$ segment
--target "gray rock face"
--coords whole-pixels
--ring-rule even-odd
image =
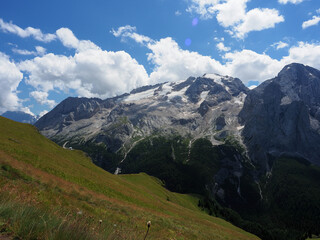
[[[243,141],[247,148],[250,159],[262,166],[268,172],[270,168],[268,160],[281,155],[286,155],[304,158],[319,165],[320,163],[320,130],[319,126],[320,98],[320,71],[300,64],[291,64],[287,66],[274,78],[265,82],[250,92],[247,97],[243,108],[239,115],[240,122],[245,125],[242,133]]]
[[[165,83],[152,86],[147,86],[134,90],[128,94],[105,100],[80,98],[69,98],[60,103],[57,107],[43,117],[35,124],[42,134],[61,143],[68,141],[75,143],[93,142],[103,144],[114,153],[120,151],[124,154],[139,140],[155,133],[165,135],[175,135],[188,136],[192,139],[207,137],[215,144],[221,144],[221,141],[216,140],[215,135],[220,135],[222,131],[231,133],[240,139],[238,118],[238,114],[241,109],[248,90],[239,79],[213,74],[207,74],[202,77],[195,78],[191,77],[184,81],[173,83]]]
[[[82,143],[89,142],[101,144],[112,152],[120,153],[125,156],[139,141],[154,134],[165,135],[179,135],[190,140],[190,144],[200,138],[208,138],[213,145],[222,145],[228,136],[232,136],[246,148],[249,159],[264,172],[270,170],[272,159],[282,155],[287,155],[305,158],[314,163],[320,164],[320,71],[300,64],[289,64],[275,78],[266,81],[253,90],[247,89],[239,79],[215,74],[207,74],[197,78],[191,77],[184,81],[147,86],[134,90],[128,94],[104,100],[98,99],[76,98],[69,98],[65,100],[49,113],[44,116],[35,124],[44,135],[62,144],[67,141],[71,143]]]

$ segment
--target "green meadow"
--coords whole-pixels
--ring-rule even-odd
[[[181,194],[171,192],[164,188],[161,181],[144,173],[128,175],[113,175],[94,165],[88,157],[81,151],[64,149],[43,136],[31,125],[19,123],[0,117],[0,236],[10,239],[142,239],[195,239],[260,239],[255,236],[242,230],[223,220],[209,215],[198,207],[199,197],[195,195]],[[151,220],[151,226],[147,235],[147,224]]]

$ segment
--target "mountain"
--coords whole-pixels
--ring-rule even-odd
[[[38,119],[38,118],[30,114],[20,111],[7,111],[0,116],[2,116],[15,121],[25,123],[34,124]]]
[[[239,79],[214,75],[205,75],[198,78],[192,78],[176,83],[167,83],[144,87],[134,90],[129,94],[105,100],[80,98],[69,98],[65,100],[54,109],[39,120],[36,125],[44,135],[58,142],[70,140],[70,144],[84,141],[105,144],[108,149],[113,152],[122,151],[124,155],[136,142],[156,132],[167,135],[178,134],[182,136],[190,135],[192,141],[208,135],[214,144],[220,144],[219,138],[223,137],[225,132],[231,132],[238,134],[237,128],[242,127],[238,124],[237,116],[242,107],[244,99],[248,90]],[[228,118],[228,124],[224,123]]]
[[[248,240],[260,239],[219,218],[210,216],[196,204],[201,200],[199,196],[178,194],[169,191],[163,187],[160,180],[145,174],[125,175],[115,176],[94,165],[88,157],[81,151],[64,149],[41,135],[34,126],[18,123],[0,116],[0,239],[62,239],[75,240],[96,239],[173,239],[177,237],[183,239],[238,239]],[[151,221],[151,227],[146,238],[147,226],[147,221]]]
[[[274,78],[263,83],[248,94],[243,108],[239,115],[241,120],[240,122],[245,126],[242,133],[244,143],[248,150],[250,159],[256,162],[259,161],[268,172],[272,166],[267,162],[280,156],[287,156],[303,158],[315,164],[320,165],[320,71],[310,67],[299,64],[292,64],[287,66]]]
[[[257,234],[263,239],[303,239],[306,233],[318,233],[320,211],[316,202],[320,202],[319,181],[320,149],[319,114],[320,72],[313,68],[295,63],[284,67],[276,77],[266,81],[251,91],[243,85],[240,79],[214,74],[206,74],[200,77],[191,77],[184,81],[142,87],[127,94],[105,100],[81,98],[69,98],[60,103],[57,107],[37,121],[35,125],[41,133],[61,145],[81,149],[88,153],[95,164],[115,174],[145,172],[161,179],[169,190],[185,193],[196,193],[207,197],[203,204],[214,214],[219,214],[218,205],[231,208],[239,213],[241,217],[253,222],[261,224],[260,227],[245,226]],[[301,203],[301,210],[293,210],[297,203]],[[239,223],[238,218],[232,215],[232,222]]]

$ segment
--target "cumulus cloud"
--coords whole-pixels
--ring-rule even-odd
[[[292,3],[293,4],[298,4],[304,1],[305,0],[278,0],[279,3],[282,4]]]
[[[24,29],[10,22],[9,23],[4,21],[0,17],[0,30],[4,31],[2,32],[11,33],[17,35],[23,38],[30,37],[32,37],[39,41],[46,42],[50,42],[56,39],[56,35],[54,34],[45,34],[39,29],[34,28],[32,27],[28,27]]]
[[[320,21],[320,16],[313,16],[312,19],[308,20],[304,22],[303,21],[302,28],[305,29],[309,27],[316,25],[318,25],[318,24]]]
[[[187,12],[191,12],[190,13],[194,12],[198,14],[199,14],[202,19],[209,19],[213,18],[215,11],[213,8],[213,6],[214,6],[220,2],[220,0],[191,0],[191,5],[187,8]]]
[[[224,1],[220,1],[220,4],[213,5],[211,8],[213,11],[217,13],[216,17],[218,22],[224,27],[228,27],[233,26],[241,22],[246,16],[246,3],[250,0],[228,0]]]
[[[66,28],[61,28],[56,31],[56,34],[58,38],[65,47],[75,49],[78,51],[83,51],[91,49],[98,50],[100,50],[100,48],[92,42],[87,40],[80,40],[77,38],[76,37],[70,29]]]
[[[34,87],[39,91],[48,93],[50,90],[59,89],[68,92],[69,88],[75,90],[79,96],[90,97],[97,97],[104,98],[127,92],[137,87],[148,84],[149,80],[148,75],[142,65],[141,65],[127,53],[123,51],[114,52],[101,50],[100,48],[90,41],[78,40],[74,35],[71,30],[63,28],[57,31],[57,35],[65,47],[75,48],[76,52],[74,56],[69,56],[57,55],[50,53],[43,56],[21,62],[19,66],[21,70],[27,72],[29,76],[26,82]]]
[[[249,11],[242,20],[242,22],[238,25],[234,27],[234,29],[238,38],[242,38],[246,36],[246,34],[252,31],[260,31],[265,29],[274,28],[276,23],[284,22],[284,17],[280,15],[278,11],[274,9],[268,9],[266,8],[262,9],[256,8]]]
[[[30,92],[30,96],[34,98],[36,101],[42,105],[47,105],[51,108],[53,108],[56,104],[57,103],[53,100],[49,100],[48,97],[49,94],[47,92],[37,91],[32,91],[34,92]]]
[[[19,84],[23,77],[23,75],[19,70],[15,63],[10,60],[8,56],[1,52],[0,53],[0,87],[1,85],[0,92],[0,112],[3,112],[7,110],[18,110],[16,109],[20,107],[20,105],[19,99],[16,92]]]
[[[277,42],[271,45],[273,47],[277,49],[277,50],[282,49],[288,47],[288,43],[287,43],[280,41],[278,42]]]
[[[146,36],[139,34],[136,33],[136,27],[130,26],[131,25],[127,25],[125,26],[120,27],[116,30],[112,29],[111,32],[115,37],[120,37],[122,41],[123,41],[128,38],[130,38],[137,42],[137,43],[144,44],[154,41],[152,39]]]
[[[35,51],[31,51],[23,49],[13,48],[12,49],[13,52],[17,54],[22,55],[29,56],[27,55],[41,56],[45,54],[46,53],[46,49],[40,46],[36,46],[35,49]]]
[[[250,50],[244,49],[246,50],[231,52],[233,53],[226,53],[224,57],[227,61],[226,66],[229,71],[231,76],[237,77],[241,79],[244,83],[248,83],[250,81],[258,81],[260,82],[273,77],[276,73],[280,71],[283,66],[278,60],[273,59],[269,56],[265,54],[260,54]]]
[[[32,112],[31,111],[29,107],[21,107],[19,110],[26,113],[31,115],[35,117],[35,114]]]
[[[153,71],[150,75],[150,82],[155,83],[169,81],[176,81],[184,79],[190,76],[195,76],[202,75],[209,72],[214,73],[221,73],[225,72],[224,67],[217,61],[208,56],[199,55],[199,53],[181,49],[175,40],[169,37],[161,39],[158,42],[146,36],[136,33],[136,28],[129,26],[124,27],[121,27],[117,30],[113,30],[114,36],[119,37],[124,40],[130,38],[138,43],[142,43],[151,51],[148,55],[148,61],[154,65]],[[139,39],[146,39],[143,42]]]
[[[206,73],[218,73],[224,75],[229,75],[240,78],[246,84],[251,81],[257,81],[261,82],[267,79],[274,77],[285,65],[293,62],[297,62],[320,68],[320,64],[318,60],[320,57],[320,43],[314,43],[312,44],[300,42],[297,46],[290,47],[288,55],[279,60],[275,59],[264,53],[262,54],[246,49],[240,51],[228,52],[223,55],[225,62],[224,64],[208,56],[204,56],[196,52],[181,49],[177,43],[173,39],[168,37],[158,41],[152,40],[144,45],[151,51],[148,55],[148,59],[154,66],[153,72],[150,75],[150,81],[153,83],[167,81],[175,81],[185,79],[190,76],[200,76]],[[277,48],[287,47],[285,43],[280,41],[272,45]],[[123,30],[118,36],[122,38],[133,38]],[[226,46],[220,44],[221,48]]]
[[[303,64],[311,66],[315,68],[320,69],[320,61],[319,63],[320,55],[320,43],[311,43],[299,42],[297,46],[294,46],[289,49],[289,55],[285,57],[281,60],[283,64],[283,65],[288,64],[294,62],[303,63]]]
[[[36,52],[34,51],[25,50],[25,49],[12,48],[12,52],[16,53],[16,54],[28,56],[26,55],[36,55]]]
[[[257,8],[247,11],[247,3],[250,0],[191,0],[191,4],[187,10],[189,12],[194,12],[200,15],[201,18],[205,19],[209,19],[215,16],[219,24],[224,27],[227,28],[226,31],[233,36],[239,38],[244,38],[249,32],[254,31],[260,31],[265,29],[274,28],[276,24],[284,21],[284,17],[275,9],[262,8],[264,9]]]
[[[231,50],[230,47],[226,47],[223,42],[221,42],[216,45],[216,46],[219,51],[223,51],[226,52]]]
[[[153,43],[148,44],[148,48],[152,51],[148,55],[148,60],[155,65],[152,73],[150,75],[150,81],[154,83],[158,82],[171,81],[175,81],[185,79],[190,76],[199,76],[205,73],[224,73],[226,69],[222,65],[221,63],[208,56],[204,56],[199,54],[199,53],[181,49],[178,45],[173,39],[168,37],[160,40]]]

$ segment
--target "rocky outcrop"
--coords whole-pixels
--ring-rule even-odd
[[[265,170],[270,171],[272,160],[282,155],[285,155],[304,158],[316,164],[320,164],[320,133],[319,129],[320,95],[320,71],[300,64],[290,64],[283,69],[276,77],[263,83],[248,94],[243,108],[239,115],[240,122],[245,126],[242,132],[243,141],[247,148],[250,159],[254,162],[259,164]]]

